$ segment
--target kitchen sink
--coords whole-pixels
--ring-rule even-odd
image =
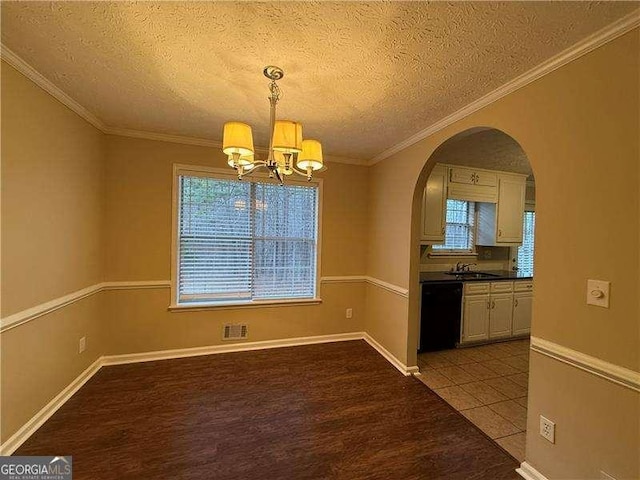
[[[500,275],[483,272],[471,271],[460,271],[456,272],[452,271],[450,272],[445,272],[445,274],[455,276],[459,278],[469,278],[484,279],[488,279],[498,277]]]

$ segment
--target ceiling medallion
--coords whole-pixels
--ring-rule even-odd
[[[284,71],[276,66],[266,66],[262,73],[271,80],[269,84],[270,120],[270,141],[267,160],[256,160],[254,153],[252,130],[250,125],[235,121],[225,123],[223,131],[223,151],[228,157],[228,164],[235,169],[240,180],[246,174],[252,173],[260,168],[266,168],[269,172],[269,178],[276,178],[283,185],[285,177],[294,173],[304,176],[311,181],[313,171],[323,169],[322,147],[319,141],[312,139],[302,139],[302,124],[289,120],[276,120],[276,106],[282,95],[281,91],[276,82],[284,77]]]

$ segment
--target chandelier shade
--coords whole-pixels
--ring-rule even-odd
[[[302,124],[288,120],[277,120],[275,123],[273,135],[273,150],[285,153],[299,153],[302,149]]]
[[[312,139],[306,139],[302,141],[302,150],[300,154],[298,154],[297,167],[303,170],[308,170],[309,168],[314,171],[322,169],[323,165],[323,159],[321,143],[319,141]]]
[[[246,156],[254,154],[254,149],[252,131],[250,126],[241,122],[228,122],[224,124],[223,135],[223,152],[228,155],[234,155]]]

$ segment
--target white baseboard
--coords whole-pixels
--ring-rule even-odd
[[[276,340],[252,342],[159,351],[130,354],[101,356],[76,378],[6,441],[0,445],[0,456],[10,455],[18,448],[88,381],[103,366],[125,364],[206,355],[306,345],[356,340],[364,340],[376,350],[405,376],[418,372],[418,367],[407,367],[365,332],[353,332],[349,333],[304,337]]]
[[[419,368],[415,366],[408,367],[397,359],[396,357],[387,350],[379,343],[368,334],[364,332],[363,338],[368,344],[376,350],[388,361],[402,373],[403,375],[408,376],[419,372]]]
[[[103,365],[114,365],[180,358],[196,356],[257,350],[325,343],[364,339],[365,332],[352,332],[350,333],[304,337],[264,341],[237,343],[226,345],[220,345],[156,351],[140,353],[104,356],[103,359]]]
[[[521,464],[520,468],[517,468],[516,471],[518,474],[526,480],[549,480],[545,476],[525,461]]]
[[[6,441],[0,445],[0,455],[5,456],[10,455],[23,443],[39,428],[70,398],[102,367],[102,358],[99,358],[85,370],[57,395]]]

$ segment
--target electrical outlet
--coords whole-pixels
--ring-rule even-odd
[[[86,347],[86,336],[85,338],[84,336],[80,338],[79,343],[79,353],[83,353],[85,351]]]
[[[346,317],[347,319],[351,319],[353,315],[353,309],[351,308],[347,308],[346,311]]]
[[[552,443],[555,443],[555,423],[541,415],[540,418],[540,435]]]

